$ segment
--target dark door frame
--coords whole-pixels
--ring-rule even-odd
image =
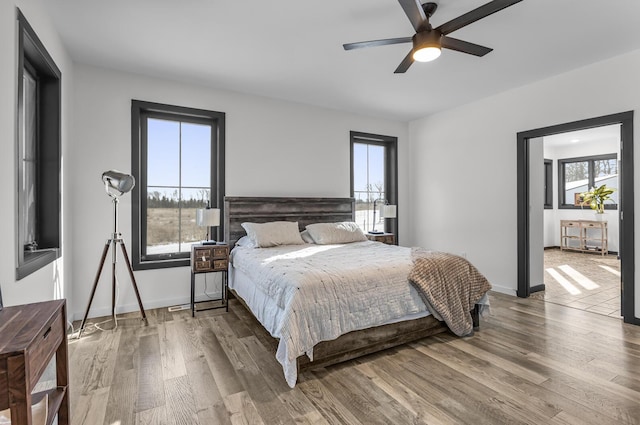
[[[615,124],[621,124],[621,130],[619,196],[619,253],[621,261],[621,280],[622,284],[621,299],[621,312],[625,323],[640,325],[640,319],[635,317],[635,290],[634,217],[634,180],[633,147],[633,110],[620,113],[562,124],[517,133],[517,176],[518,252],[518,275],[517,296],[525,298],[537,290],[542,290],[545,286],[530,288],[530,266],[529,177],[529,144],[531,139],[572,131],[581,130]]]

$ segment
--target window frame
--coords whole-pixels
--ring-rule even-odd
[[[136,180],[136,184],[132,191],[132,266],[134,270],[144,270],[190,266],[190,252],[167,254],[166,258],[158,258],[146,259],[141,255],[146,239],[146,230],[147,210],[147,154],[146,127],[142,122],[147,118],[157,118],[177,121],[211,125],[212,129],[211,138],[211,164],[212,168],[210,186],[210,195],[211,207],[220,209],[222,218],[224,215],[225,169],[225,113],[200,109],[151,102],[132,99],[131,109],[132,123],[132,174]],[[222,220],[219,226],[213,230],[217,240],[221,240],[224,233],[224,223]]]
[[[577,162],[588,162],[588,182],[587,187],[590,188],[595,185],[594,168],[594,162],[600,160],[609,160],[614,159],[619,162],[618,156],[615,152],[608,154],[603,154],[571,158],[563,158],[557,160],[558,168],[558,209],[583,209],[583,207],[574,205],[574,203],[566,203],[565,196],[565,164]],[[605,210],[615,210],[618,208],[618,204],[605,204]],[[618,182],[620,182],[619,163],[618,165]]]
[[[544,185],[545,183],[544,191],[545,189],[544,209],[553,209],[553,161],[550,159],[544,159],[544,163],[545,171],[544,169],[545,180]]]
[[[362,132],[354,131],[350,131],[350,196],[354,198],[354,144],[359,143],[376,145],[385,147],[385,158],[384,162],[385,168],[385,199],[391,204],[397,206],[396,218],[391,220],[384,220],[384,232],[395,234],[395,244],[398,244],[399,237],[398,232],[398,224],[400,211],[400,207],[398,203],[398,138],[393,136],[388,136]]]
[[[62,255],[61,244],[61,72],[20,9],[16,7],[16,18],[18,22],[17,114],[16,151],[16,188],[18,194],[16,198],[16,280],[20,280],[58,259]],[[23,243],[25,236],[23,232],[28,215],[24,214],[20,195],[23,169],[22,146],[23,133],[22,126],[24,106],[23,91],[23,81],[25,69],[36,79],[36,155],[35,204],[37,249],[26,251]]]

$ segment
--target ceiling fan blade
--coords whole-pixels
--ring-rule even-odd
[[[413,50],[411,50],[396,69],[393,73],[405,73],[412,64],[414,62],[413,57]]]
[[[373,47],[377,46],[397,44],[412,42],[412,37],[402,37],[400,38],[396,38],[376,40],[367,41],[351,43],[343,44],[343,48],[346,50],[351,50],[359,48]]]
[[[457,39],[446,36],[442,36],[441,39],[441,47],[481,57],[487,54],[494,49],[472,43]]]
[[[421,29],[422,25],[427,19],[426,15],[419,0],[398,0],[405,13],[409,19],[416,32],[417,32]]]
[[[472,23],[484,18],[503,9],[518,3],[523,0],[495,0],[471,11],[437,27],[436,30],[440,31],[444,36]]]

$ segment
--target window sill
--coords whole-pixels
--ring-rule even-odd
[[[179,267],[183,267],[190,266],[190,258],[180,258],[160,260],[146,260],[139,262],[134,261],[132,265],[133,270],[148,270],[168,268]]]
[[[23,262],[16,269],[16,280],[20,280],[42,268],[59,258],[59,249],[53,248],[51,249],[44,249],[31,252],[25,252]]]

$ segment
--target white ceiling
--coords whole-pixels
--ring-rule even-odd
[[[406,74],[393,74],[394,70],[410,49],[410,43],[344,52],[342,43],[413,35],[413,29],[397,0],[243,0],[45,0],[45,4],[74,61],[104,67],[375,116],[408,121],[631,51],[640,49],[640,0],[526,0],[453,33],[454,37],[495,49],[482,59],[446,49],[435,62],[413,64]],[[436,26],[488,2],[484,0],[438,0],[439,7],[431,22]]]
[[[603,126],[594,128],[576,131],[561,133],[549,136],[546,136],[542,139],[546,147],[556,147],[577,144],[583,145],[589,143],[598,143],[615,141],[620,142],[620,124],[615,124],[613,125]]]

